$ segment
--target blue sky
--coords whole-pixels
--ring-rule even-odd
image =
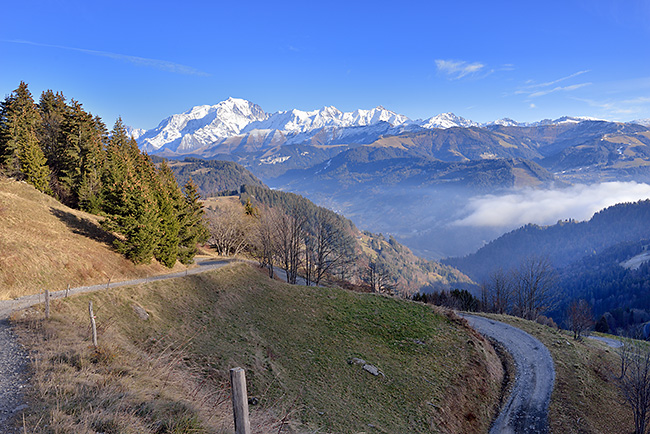
[[[119,115],[126,124],[147,129],[155,127],[163,118],[201,104],[214,104],[231,96],[252,100],[268,112],[294,108],[309,110],[331,105],[345,111],[382,106],[417,120],[447,111],[480,122],[506,117],[525,122],[571,114],[624,121],[650,117],[650,0],[482,1],[378,1],[278,2],[161,1],[153,2],[24,0],[4,3],[0,40],[0,98],[9,94],[24,79],[37,100],[43,90],[52,89],[83,103],[86,109],[102,117],[110,128]]]

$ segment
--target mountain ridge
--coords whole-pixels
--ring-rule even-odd
[[[386,135],[394,135],[406,132],[459,127],[473,127],[486,128],[497,125],[522,127],[529,126],[555,125],[596,120],[592,118],[564,116],[555,120],[546,119],[531,123],[521,123],[507,118],[485,123],[478,123],[449,112],[422,119],[414,120],[380,106],[368,110],[360,108],[350,112],[343,112],[333,106],[327,106],[317,110],[305,111],[296,109],[267,113],[258,105],[244,99],[231,97],[214,105],[195,106],[184,112],[167,117],[155,128],[146,131],[130,128],[141,149],[151,153],[170,152],[178,154],[205,153],[230,139],[236,142],[256,142],[259,147],[269,147],[272,143],[293,144],[307,143],[316,136],[326,134],[329,142],[355,135],[358,142],[368,143]],[[359,129],[367,129],[364,134],[367,138],[359,140]],[[357,129],[356,135],[346,133],[347,128]],[[232,146],[227,147],[232,151]]]

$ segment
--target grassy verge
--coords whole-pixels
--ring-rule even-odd
[[[549,418],[552,433],[561,434],[584,433],[632,433],[634,428],[631,410],[624,405],[614,380],[620,360],[615,350],[598,341],[587,339],[574,341],[570,332],[559,330],[515,317],[500,315],[485,315],[520,328],[537,338],[549,349],[554,361],[556,373],[556,383],[551,399]]]
[[[27,422],[28,432],[69,433],[224,433],[233,432],[227,382],[229,367],[240,366],[246,369],[249,394],[260,402],[251,408],[254,432],[419,433],[485,433],[493,417],[501,383],[501,365],[491,346],[460,321],[423,305],[389,298],[334,289],[291,286],[269,279],[248,265],[240,264],[209,273],[100,292],[54,301],[52,320],[45,321],[38,307],[15,315],[13,320],[22,339],[32,355],[33,384]],[[94,351],[89,345],[87,302],[93,299],[99,328],[99,351]],[[357,356],[380,369],[384,375],[374,376],[348,361]],[[136,314],[139,306],[150,315],[145,321]]]

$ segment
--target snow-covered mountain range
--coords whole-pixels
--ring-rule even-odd
[[[292,110],[267,113],[258,105],[244,99],[230,98],[215,105],[196,106],[185,112],[173,115],[164,120],[154,129],[146,131],[131,129],[132,134],[142,149],[151,153],[163,153],[173,155],[194,154],[208,157],[237,151],[250,152],[285,144],[328,144],[371,143],[383,135],[391,135],[426,129],[462,127],[517,126],[530,126],[593,120],[593,118],[565,117],[555,120],[545,120],[530,124],[517,122],[507,118],[484,124],[477,123],[450,113],[443,113],[424,120],[412,120],[405,116],[386,109],[380,106],[369,110],[360,109],[350,112],[343,112],[331,106],[311,111]]]

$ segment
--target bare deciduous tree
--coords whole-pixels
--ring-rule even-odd
[[[346,232],[340,221],[332,214],[320,208],[315,217],[315,220],[305,238],[305,260],[304,267],[306,280],[308,285],[312,283],[319,285],[324,276],[331,271],[347,262],[354,256],[352,239]]]
[[[584,332],[592,328],[594,324],[592,310],[590,304],[584,299],[579,300],[574,300],[567,309],[566,314],[566,318],[565,320],[567,325],[573,332],[575,340],[579,340]]]
[[[635,434],[646,434],[646,428],[650,414],[650,350],[645,342],[641,342],[629,340],[624,343],[619,352],[621,359],[621,374],[617,379],[619,387],[626,401],[632,408],[634,417],[635,429]]]
[[[513,287],[513,282],[512,275],[500,268],[491,274],[487,281],[483,283],[481,288],[482,300],[485,309],[491,312],[502,314],[509,313],[512,305]]]
[[[275,227],[276,233],[276,248],[279,264],[286,273],[287,283],[296,284],[299,269],[301,265],[301,258],[306,234],[307,218],[306,214],[296,207],[287,214],[279,214],[277,220]]]
[[[209,243],[214,247],[218,254],[225,256],[233,256],[239,254],[249,247],[252,240],[255,218],[243,213],[241,208],[225,204],[218,209],[206,209],[205,217],[207,221],[210,234]]]
[[[542,257],[530,257],[522,262],[518,270],[514,273],[513,290],[513,313],[525,319],[534,320],[540,315],[556,306],[557,302],[557,291],[555,286],[556,278],[556,274],[548,258]]]
[[[258,260],[260,267],[267,269],[270,278],[274,278],[274,269],[277,246],[276,232],[276,225],[279,218],[278,212],[273,209],[267,209],[259,218],[255,233],[252,253]]]
[[[367,265],[363,279],[366,284],[370,287],[371,291],[378,293],[386,293],[390,292],[394,289],[395,285],[394,279],[393,279],[384,263],[374,259],[369,261],[368,265]]]

